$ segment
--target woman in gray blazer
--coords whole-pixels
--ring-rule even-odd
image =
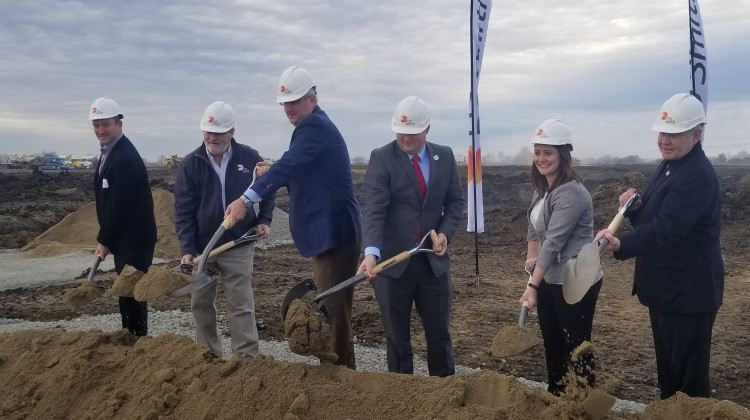
[[[565,389],[566,372],[572,367],[577,378],[581,378],[590,386],[594,385],[594,357],[589,353],[582,355],[575,361],[570,360],[572,352],[585,341],[590,341],[595,307],[602,281],[596,282],[580,302],[572,305],[566,303],[562,294],[563,268],[568,259],[576,255],[584,244],[593,241],[593,212],[591,196],[584,186],[580,177],[572,166],[571,152],[573,148],[571,131],[567,125],[558,120],[547,120],[538,127],[532,140],[534,156],[531,168],[531,181],[535,191],[527,215],[529,225],[527,235],[528,251],[525,266],[532,275],[519,302],[528,301],[530,308],[537,307],[539,322],[545,349],[549,392],[559,396]],[[598,281],[603,276],[600,271]]]

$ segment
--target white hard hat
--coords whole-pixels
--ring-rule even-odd
[[[430,109],[424,100],[416,96],[409,96],[399,102],[394,112],[391,125],[392,129],[395,133],[408,134],[417,134],[422,132],[430,125],[431,117]]]
[[[95,100],[92,104],[89,111],[88,120],[94,120],[118,117],[123,118],[120,106],[113,100],[105,97],[102,97]]]
[[[209,105],[205,110],[201,119],[200,126],[201,130],[205,132],[218,133],[226,133],[236,125],[235,114],[231,106],[224,102],[220,101],[216,101]]]
[[[658,116],[651,128],[654,131],[665,133],[683,133],[695,127],[700,124],[706,124],[705,112],[702,104],[694,95],[682,93],[673,96],[664,103],[661,108]]]
[[[568,126],[559,120],[555,119],[548,119],[539,125],[536,130],[534,135],[530,141],[533,144],[540,144],[560,146],[561,145],[569,145],[571,151],[573,150],[572,131]]]
[[[279,84],[277,102],[281,104],[294,101],[301,98],[308,93],[308,91],[316,85],[311,75],[306,69],[295,66],[285,69],[279,80]]]

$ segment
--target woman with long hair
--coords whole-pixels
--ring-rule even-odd
[[[548,391],[556,395],[563,394],[566,384],[566,373],[570,370],[587,385],[594,386],[594,355],[587,351],[571,360],[572,352],[585,341],[590,341],[595,307],[601,285],[602,272],[598,274],[597,281],[579,302],[571,305],[564,300],[562,289],[564,264],[572,257],[576,256],[583,245],[593,241],[593,209],[591,195],[584,186],[581,178],[572,165],[571,153],[573,149],[571,129],[559,120],[546,120],[538,127],[532,140],[534,156],[531,168],[531,180],[534,190],[532,201],[527,213],[529,223],[527,234],[527,259],[524,267],[532,274],[520,302],[528,301],[531,309],[536,306],[544,345],[548,380]]]

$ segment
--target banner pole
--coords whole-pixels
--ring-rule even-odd
[[[471,118],[471,133],[472,143],[470,160],[472,164],[473,211],[474,215],[474,235],[475,257],[475,267],[476,285],[479,286],[479,265],[478,242],[477,198],[476,157],[476,153],[475,134],[476,134],[474,101],[475,101],[475,81],[474,36],[474,0],[469,0],[470,6],[470,23],[469,27],[470,31],[470,76],[471,90],[470,88]]]

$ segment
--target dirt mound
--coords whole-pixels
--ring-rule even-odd
[[[144,276],[134,285],[134,296],[136,300],[146,302],[166,296],[171,292],[181,288],[193,282],[193,278],[177,271],[174,271],[164,266],[152,266]]]
[[[0,349],[0,395],[4,395],[0,410],[1,418],[206,418],[246,418],[250,412],[254,418],[295,419],[310,418],[389,419],[398,418],[421,419],[449,418],[454,419],[549,419],[570,418],[566,413],[587,412],[581,404],[573,410],[574,401],[555,397],[525,386],[510,377],[487,371],[442,378],[382,373],[363,373],[336,366],[279,362],[269,357],[218,359],[187,337],[175,335],[136,338],[123,330],[115,333],[48,331],[29,331],[0,335],[3,345]],[[601,418],[681,418],[686,419],[747,418],[749,411],[731,402],[688,398],[678,395],[671,399],[652,404],[642,416],[608,413]]]
[[[60,255],[85,249],[94,250],[97,244],[96,238],[98,233],[99,227],[94,203],[88,203],[79,209],[66,216],[58,223],[47,230],[23,247],[23,251],[32,251],[28,255],[39,256],[49,256]],[[179,242],[176,235],[174,224],[174,199],[172,193],[163,189],[152,189],[158,236],[154,256],[158,258],[175,258],[179,256]]]
[[[285,320],[285,332],[288,338],[289,347],[292,352],[302,355],[312,355],[318,358],[322,363],[334,362],[339,358],[332,350],[330,343],[330,328],[321,315],[317,303],[311,298],[306,296],[295,300],[290,305]]]

